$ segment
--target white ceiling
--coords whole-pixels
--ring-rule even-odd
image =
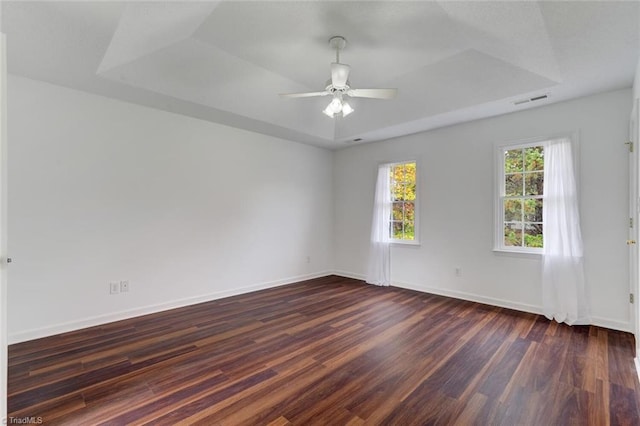
[[[469,120],[520,110],[602,91],[631,86],[640,51],[640,2],[566,2],[306,1],[58,2],[2,1],[2,31],[7,34],[9,72],[131,102],[327,148],[339,148],[359,137],[367,142],[408,134]],[[352,65],[351,84],[354,88],[398,87],[398,95],[394,100],[353,99],[354,113],[345,118],[331,119],[321,113],[329,98],[282,99],[279,93],[323,90],[335,54],[326,41],[337,34],[349,40],[340,61]],[[513,102],[544,94],[550,96],[545,100],[518,105]]]

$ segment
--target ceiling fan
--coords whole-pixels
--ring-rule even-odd
[[[329,45],[336,50],[336,62],[331,63],[331,79],[327,81],[327,85],[324,91],[318,92],[295,93],[289,94],[281,94],[280,96],[287,98],[297,98],[326,96],[331,95],[333,98],[323,112],[330,117],[340,116],[345,117],[354,111],[344,97],[383,99],[391,99],[395,97],[397,93],[397,89],[352,89],[348,79],[351,67],[346,64],[340,63],[340,52],[346,45],[346,39],[341,36],[335,36],[329,39]]]

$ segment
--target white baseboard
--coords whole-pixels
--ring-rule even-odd
[[[542,306],[539,306],[484,296],[476,294],[453,290],[423,286],[410,283],[394,281],[392,285],[398,287],[428,293],[495,306],[531,313],[543,315],[543,311]],[[597,326],[610,329],[627,332],[632,332],[631,325],[629,322],[625,322],[599,317],[591,317],[591,324]],[[336,275],[343,276],[349,278],[364,280],[365,275],[343,271],[332,271]]]
[[[206,294],[143,307],[91,317],[76,321],[55,324],[50,326],[10,333],[8,337],[8,343],[13,344],[76,330],[89,327],[97,326],[117,321],[177,308],[260,290],[277,287],[311,279],[332,275],[333,271],[324,271],[316,273],[297,276],[273,281],[265,282],[249,286]]]
[[[591,324],[597,326],[610,329],[626,332],[633,333],[632,327],[629,322],[625,322],[599,317],[591,317]]]
[[[311,279],[334,275],[360,280],[365,280],[365,275],[344,271],[323,271],[315,273],[297,276],[234,289],[227,290],[153,305],[86,318],[81,320],[55,324],[50,326],[16,332],[8,334],[8,343],[13,344],[76,330],[163,311],[265,289],[277,287]],[[537,314],[542,314],[542,307],[526,304],[469,293],[452,290],[422,286],[410,283],[394,282],[394,286],[422,292],[517,310]],[[632,332],[629,323],[598,317],[592,317],[592,324],[606,328],[628,332]]]
[[[362,274],[350,273],[352,272],[334,270],[332,273],[339,276],[359,280],[365,281],[366,280],[366,276]]]
[[[543,314],[542,307],[490,297],[454,290],[421,286],[409,283],[394,281],[393,285],[397,287],[434,294],[458,299],[480,303],[495,306],[511,309],[519,311],[537,314]]]

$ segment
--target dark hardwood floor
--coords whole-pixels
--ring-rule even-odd
[[[11,417],[41,417],[44,424],[113,425],[127,424],[276,425],[438,424],[481,425],[640,425],[639,401],[640,387],[633,364],[633,335],[591,326],[567,327],[535,315],[396,288],[373,287],[354,280],[332,276],[145,316],[10,346],[8,403]]]

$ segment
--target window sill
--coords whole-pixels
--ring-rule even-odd
[[[494,254],[498,256],[513,257],[521,258],[540,259],[543,255],[542,251],[513,250],[510,250],[498,248],[493,249]]]
[[[395,247],[417,247],[421,246],[419,241],[412,240],[414,241],[391,241],[391,245]]]

